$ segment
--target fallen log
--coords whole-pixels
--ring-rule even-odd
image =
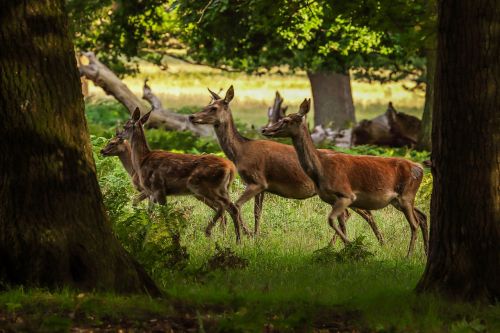
[[[80,75],[90,80],[97,86],[101,87],[107,95],[111,95],[132,113],[137,106],[141,110],[141,114],[146,114],[152,107],[153,111],[147,125],[150,128],[162,128],[167,130],[182,131],[188,130],[199,136],[213,136],[213,131],[211,127],[204,125],[194,125],[189,122],[188,115],[180,114],[165,109],[159,99],[152,91],[146,79],[143,88],[143,99],[150,103],[151,108],[147,106],[105,65],[99,61],[93,52],[85,52],[81,54],[88,59],[88,65],[80,64],[79,69]]]

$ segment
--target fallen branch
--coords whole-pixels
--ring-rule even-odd
[[[146,106],[109,68],[99,61],[93,52],[86,52],[81,54],[88,58],[89,64],[79,66],[80,75],[94,82],[94,84],[102,88],[106,94],[111,95],[127,108],[130,113],[134,111],[138,106],[142,114],[148,112],[151,108]],[[199,125],[194,125],[189,122],[187,115],[180,114],[164,109],[160,100],[152,91],[146,80],[143,89],[143,99],[149,102],[151,106],[153,110],[147,125],[151,128],[162,128],[168,130],[182,131],[188,130],[199,136],[213,136],[213,131],[209,126]]]

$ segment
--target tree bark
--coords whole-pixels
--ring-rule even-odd
[[[114,97],[128,109],[130,113],[134,111],[136,107],[140,108],[142,115],[150,110],[142,102],[109,68],[99,61],[93,52],[84,52],[83,55],[89,59],[89,65],[79,65],[80,75],[84,76],[88,79],[94,82],[94,84],[102,88],[106,93]],[[151,103],[153,98],[156,104],[151,104],[153,111],[146,126],[153,128],[161,128],[178,131],[188,130],[199,136],[214,136],[211,126],[198,125],[194,125],[189,122],[187,115],[180,114],[164,109],[159,100],[152,92],[149,86],[148,87],[145,82],[143,99]]]
[[[311,84],[314,106],[314,122],[315,126],[321,125],[325,128],[331,128],[336,130],[348,128],[355,123],[355,118],[354,107],[351,88],[350,76],[342,73],[326,72],[318,72],[316,73],[308,72],[308,76]]]
[[[438,51],[432,136],[433,148],[432,159],[434,182],[431,207],[430,253],[424,274],[416,290],[438,292],[451,298],[462,300],[498,301],[500,297],[500,111],[500,42],[499,20],[500,16],[500,2],[493,0],[440,0],[438,10]]]
[[[434,103],[434,80],[436,68],[436,37],[434,33],[430,33],[426,41],[425,55],[426,59],[426,86],[424,110],[422,117],[422,126],[419,135],[416,149],[431,151],[432,147],[432,142],[431,138],[432,130],[432,110]],[[435,18],[437,9],[436,0],[427,0],[427,10],[429,30],[434,31],[435,29]]]
[[[66,286],[87,290],[109,290],[119,292],[146,292],[158,296],[159,290],[145,272],[122,248],[112,233],[111,226],[106,216],[98,183],[85,119],[82,95],[73,46],[68,33],[68,24],[64,9],[64,1],[25,0],[4,2],[0,7],[0,115],[0,155],[2,159],[0,166],[0,284],[50,287],[55,288]]]
[[[426,51],[426,65],[427,77],[425,97],[424,111],[422,117],[422,126],[419,135],[417,144],[416,149],[420,150],[424,150],[431,151],[432,147],[431,132],[432,134],[432,109],[434,101],[434,77],[436,57],[436,50],[428,49]]]

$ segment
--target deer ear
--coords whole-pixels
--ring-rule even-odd
[[[151,110],[140,118],[140,121],[142,125],[146,123],[149,119],[150,116],[152,112],[152,110]]]
[[[234,89],[232,84],[226,93],[224,100],[225,103],[228,104],[229,104],[234,97]]]
[[[139,107],[136,107],[136,108],[133,113],[132,115],[132,119],[135,121],[138,121],[140,118],[140,111]]]
[[[214,92],[209,88],[207,88],[211,96],[214,100],[220,100],[221,98],[218,94]]]
[[[310,108],[310,99],[304,99],[304,100],[301,104],[299,108],[299,112],[298,113],[303,116],[307,114],[309,112]]]

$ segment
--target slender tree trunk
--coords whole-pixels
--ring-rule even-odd
[[[427,77],[425,97],[425,101],[424,110],[422,118],[422,126],[419,135],[417,144],[416,149],[420,150],[424,150],[431,151],[432,147],[431,132],[432,134],[432,110],[434,102],[434,76],[436,60],[436,49],[426,49],[426,65]]]
[[[500,96],[500,28],[500,3],[496,0],[440,0],[438,11],[438,48],[432,138],[434,187],[431,206],[431,216],[430,253],[425,272],[417,287],[418,291],[435,291],[455,299],[492,301],[500,299]]]
[[[314,104],[314,120],[315,126],[320,125],[335,129],[344,129],[355,123],[354,107],[351,88],[350,76],[345,74],[329,72],[320,72],[314,73],[308,72],[308,76],[311,84]]]
[[[436,68],[436,53],[437,43],[435,34],[433,32],[429,32],[430,35],[427,37],[425,53],[426,59],[426,86],[424,110],[422,118],[422,124],[417,143],[416,149],[431,151],[432,147],[431,132],[432,134],[432,111],[434,103],[434,80]],[[437,5],[435,0],[427,0],[427,7],[428,23],[429,27],[428,30],[433,31],[435,30],[435,18],[437,10]]]
[[[105,213],[95,171],[84,112],[83,100],[73,47],[69,35],[63,0],[22,0],[3,2],[0,6],[0,131],[0,223],[0,284],[54,287],[67,286],[90,290],[97,289],[121,292],[147,292],[158,295],[159,290],[145,272],[123,249],[113,235]]]

